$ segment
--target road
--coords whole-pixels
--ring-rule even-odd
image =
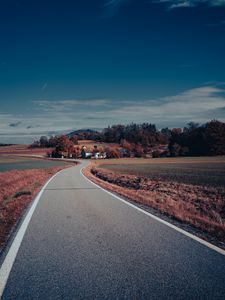
[[[83,161],[81,165],[64,170],[53,178],[44,191],[35,210],[23,239],[11,271],[1,299],[30,299],[134,299],[225,299],[225,256],[205,246],[128,205],[89,182],[80,173],[80,169],[87,163]]]

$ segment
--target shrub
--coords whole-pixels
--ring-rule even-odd
[[[157,150],[156,150],[152,152],[152,158],[159,158],[160,156],[160,152]]]
[[[106,154],[107,158],[120,158],[120,154],[119,150],[114,148],[109,148],[109,147],[105,149]]]

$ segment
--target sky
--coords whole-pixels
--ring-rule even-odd
[[[31,142],[43,135],[52,135],[84,128],[101,129],[113,124],[121,124],[149,122],[157,125],[159,129],[166,127],[182,127],[191,121],[202,124],[213,119],[225,121],[225,0],[53,0],[8,0],[0,2],[0,143],[24,143]]]

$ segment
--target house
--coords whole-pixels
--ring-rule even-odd
[[[88,152],[86,152],[86,147],[83,147],[81,151],[81,158],[84,159],[91,158],[92,157],[92,153]]]
[[[104,151],[103,153],[100,152],[96,152],[95,154],[94,152],[93,158],[96,159],[104,159],[108,156],[107,155]]]

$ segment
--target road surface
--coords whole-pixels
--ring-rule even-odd
[[[23,239],[3,293],[2,299],[30,299],[134,299],[225,299],[225,256],[174,230],[112,196],[88,181],[80,173],[80,168],[87,164],[83,161],[80,166],[73,167],[62,171],[48,184],[35,210]]]

